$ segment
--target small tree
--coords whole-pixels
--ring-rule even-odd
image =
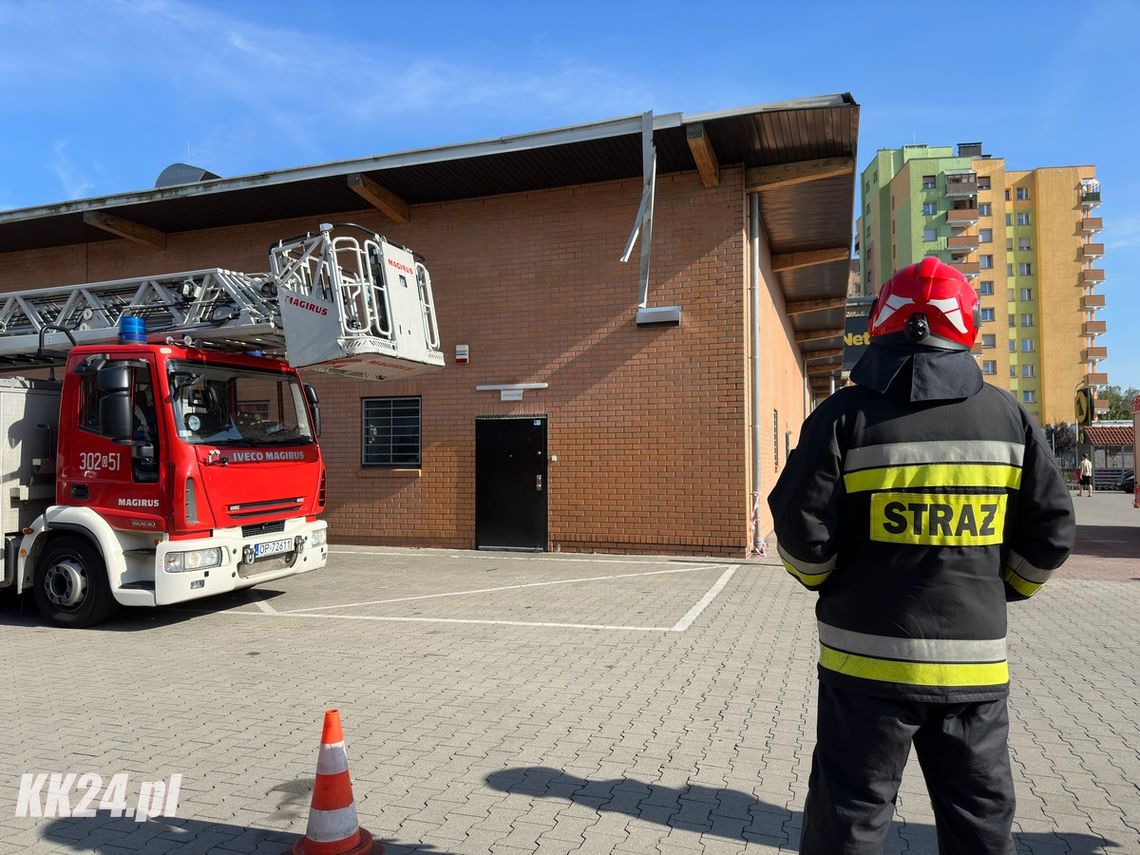
[[[1077,442],[1073,426],[1065,423],[1046,424],[1043,429],[1047,441],[1059,459],[1076,450]]]
[[[1109,403],[1108,410],[1102,413],[1101,418],[1109,420],[1130,420],[1132,416],[1131,402],[1140,392],[1134,387],[1123,388],[1117,385],[1108,385],[1101,388],[1098,394],[1099,398]]]

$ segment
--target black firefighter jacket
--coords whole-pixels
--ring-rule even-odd
[[[780,555],[788,572],[809,589],[818,591],[819,679],[864,694],[929,702],[963,702],[999,699],[1007,694],[1006,602],[1031,597],[1070,554],[1075,531],[1072,501],[1039,427],[1010,394],[984,383],[970,353],[871,345],[852,373],[853,385],[829,397],[805,420],[798,445],[769,497]]]

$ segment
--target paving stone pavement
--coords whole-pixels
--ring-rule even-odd
[[[0,716],[9,734],[0,759],[0,853],[282,853],[304,830],[324,708],[341,709],[359,818],[390,853],[796,853],[813,740],[816,645],[812,601],[774,562],[335,548],[329,569],[247,592],[172,609],[125,612],[98,630],[66,631],[45,627],[27,604],[0,600]],[[1077,506],[1091,546],[1073,561],[1079,572],[1053,580],[1035,599],[1011,608],[1011,741],[1018,796],[1018,855],[1140,853],[1140,583],[1140,560],[1127,544],[1140,544],[1140,522],[1099,495]],[[129,772],[131,801],[141,782],[183,775],[177,815],[139,823],[101,811],[90,817],[17,817],[16,804],[21,774]],[[933,818],[917,763],[911,760],[886,853],[936,853]]]

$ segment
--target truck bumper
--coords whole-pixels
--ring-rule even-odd
[[[328,547],[325,538],[327,524],[320,520],[312,522],[300,518],[286,521],[282,530],[243,538],[241,528],[215,529],[212,537],[187,540],[165,541],[157,546],[155,560],[155,605],[164,605],[188,601],[257,585],[321,568],[327,564]],[[221,549],[221,564],[208,568],[173,571],[167,567],[189,564],[185,555],[180,557],[174,554],[215,549]]]

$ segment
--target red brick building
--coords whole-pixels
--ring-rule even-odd
[[[496,140],[177,186],[0,213],[0,291],[218,266],[247,271],[264,270],[268,245],[327,221],[361,223],[422,254],[431,272],[446,368],[413,382],[375,383],[311,375],[322,403],[333,541],[455,547],[526,546],[549,549],[743,555],[748,543],[754,492],[766,497],[815,395],[827,393],[838,371],[849,265],[858,107],[847,94],[702,115],[657,115],[651,127],[657,166],[647,305],[680,308],[680,323],[639,324],[639,244],[628,264],[620,261],[644,191],[642,116]],[[538,384],[520,391],[478,390],[477,386]],[[468,345],[469,362],[455,364],[456,345]],[[521,479],[528,495],[502,490]],[[528,454],[525,473],[507,471]],[[760,533],[771,529],[761,501]],[[410,444],[392,453],[400,436]]]

